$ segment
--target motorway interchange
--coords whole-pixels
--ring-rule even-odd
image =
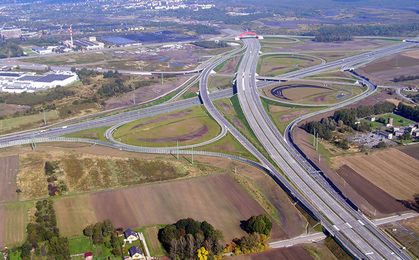
[[[365,92],[355,97],[320,111],[300,117],[290,124],[283,135],[280,134],[262,105],[257,89],[256,67],[260,53],[260,44],[256,38],[243,39],[243,46],[213,60],[202,68],[193,72],[199,73],[199,98],[193,98],[140,109],[134,109],[116,114],[90,118],[63,126],[52,127],[0,136],[0,148],[18,145],[57,141],[82,142],[107,146],[122,150],[149,153],[191,154],[226,157],[248,163],[263,169],[274,178],[276,182],[309,211],[316,219],[320,221],[326,231],[337,239],[353,257],[361,259],[410,259],[409,255],[389,238],[361,213],[354,209],[297,150],[293,143],[291,134],[292,130],[300,121],[319,113],[339,108],[358,101],[370,95],[375,92],[376,86],[364,78],[358,80],[368,88]],[[140,147],[119,143],[112,138],[112,131],[120,125],[134,120],[202,104],[221,127],[221,133],[215,140],[229,132],[248,150],[260,161],[256,162],[234,156],[218,153],[188,150],[197,146],[175,148],[171,147],[163,148]],[[208,79],[216,67],[240,52],[244,53],[236,75],[237,94],[244,114],[252,130],[269,155],[271,160],[267,158],[225,118],[216,108],[213,103],[214,99],[231,96],[233,90],[226,90],[209,94],[208,85]],[[399,44],[328,63],[323,63],[319,65],[285,74],[279,77],[263,78],[265,80],[276,81],[302,78],[335,68],[350,69],[378,58],[393,54],[416,45],[416,42],[406,42]],[[107,142],[86,139],[64,138],[63,135],[101,126],[107,126],[111,127],[106,133]]]

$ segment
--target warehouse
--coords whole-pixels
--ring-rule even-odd
[[[66,86],[75,82],[79,80],[77,74],[70,72],[54,72],[42,75],[38,75],[31,73],[19,74],[21,73],[0,73],[0,91],[5,92],[13,93],[34,92],[47,89],[52,88],[59,86]]]

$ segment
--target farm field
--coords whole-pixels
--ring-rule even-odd
[[[18,173],[19,165],[19,158],[16,154],[15,156],[0,157],[0,203],[12,201],[17,200],[18,196],[16,190],[17,189],[16,182],[16,177]]]
[[[393,82],[393,78],[401,76],[416,75],[419,68],[419,50],[415,49],[414,49],[396,54],[377,60],[365,65],[359,69],[361,73],[363,73],[373,80],[375,83],[380,84],[394,86],[394,85],[413,86],[417,86],[417,80],[411,81],[405,81],[397,83]]]
[[[418,150],[419,148],[419,144],[414,144],[416,145],[402,146],[398,148],[401,152],[402,152],[416,159],[417,160],[419,160],[419,154]]]
[[[259,75],[264,76],[275,76],[289,72],[301,69],[302,68],[313,66],[321,63],[320,59],[308,56],[300,55],[291,55],[283,54],[285,55],[279,54],[281,55],[272,55],[262,56],[259,61],[257,71]]]
[[[6,245],[12,246],[17,245],[22,242],[25,237],[26,227],[29,221],[30,212],[33,206],[32,202],[13,202],[15,203],[0,204],[0,247],[2,248]]]
[[[291,102],[301,104],[331,104],[338,103],[362,93],[363,89],[362,87],[357,85],[323,84],[316,82],[307,82],[291,81],[289,82],[276,84],[272,86],[266,87],[261,90],[265,96],[281,101]]]
[[[113,135],[116,140],[119,140],[124,143],[141,146],[160,147],[173,147],[177,145],[187,145],[200,143],[210,139],[216,137],[221,130],[217,123],[212,119],[211,119],[202,106],[197,107],[156,116],[150,118],[137,120],[126,124],[117,129]]]
[[[419,173],[416,169],[419,169],[419,161],[416,159],[394,148],[383,150],[367,155],[360,154],[349,156],[336,157],[333,161],[336,169],[344,165],[347,165],[363,177],[388,193],[395,198],[401,200],[409,200],[413,199],[413,196],[418,193]]]
[[[78,196],[72,196],[55,202],[58,224],[63,235],[70,236],[80,234],[82,230],[88,223],[109,218],[117,227],[137,227],[174,222],[180,218],[191,217],[198,220],[206,220],[218,229],[223,230],[226,240],[245,234],[239,227],[240,221],[256,214],[260,214],[264,212],[263,208],[244,191],[230,176],[223,174],[210,175],[212,176],[194,178],[180,181],[173,181],[128,188],[121,190],[114,190],[92,193],[80,200]],[[90,210],[80,211],[81,207]]]

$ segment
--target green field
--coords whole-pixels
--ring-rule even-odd
[[[258,160],[248,151],[229,133],[226,136],[219,140],[213,143],[201,147],[198,149],[202,150],[214,152],[221,152],[238,156],[249,159],[254,161]]]
[[[177,111],[131,122],[118,128],[114,133],[115,139],[128,144],[140,146],[157,147],[175,147],[178,143],[180,146],[185,145],[197,144],[211,139],[217,136],[221,130],[217,123],[209,116],[202,106],[198,106],[189,109]]]
[[[40,114],[36,114],[16,117],[12,118],[8,118],[0,120],[0,133],[8,133],[10,132],[17,131],[25,129],[32,127],[40,127],[44,125],[44,114],[42,113],[38,113]],[[53,111],[49,111],[45,113],[45,116],[47,123],[59,119],[58,111],[54,110]]]
[[[268,76],[275,76],[298,70],[302,68],[313,66],[321,63],[321,60],[318,58],[302,56],[303,55],[265,55],[267,56],[262,56],[259,62],[257,67],[257,71],[259,75]]]
[[[388,113],[388,114],[377,115],[375,116],[376,120],[379,118],[384,118],[386,122],[385,124],[375,121],[374,122],[368,121],[367,121],[373,129],[378,129],[385,126],[389,119],[389,118],[393,118],[393,126],[398,127],[405,127],[415,123],[414,121],[408,119],[396,114],[392,113]]]

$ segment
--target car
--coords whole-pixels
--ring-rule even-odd
[[[62,126],[62,129],[64,129],[68,128],[68,126]]]

